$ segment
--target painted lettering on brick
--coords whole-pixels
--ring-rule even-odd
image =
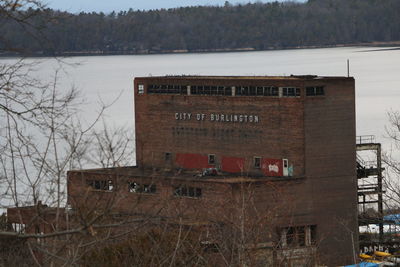
[[[213,122],[217,122],[238,123],[259,123],[260,119],[258,115],[240,114],[224,114],[214,113],[206,114],[202,113],[198,113],[193,116],[197,121],[205,121],[207,120]],[[175,112],[175,119],[178,120],[191,120],[192,116],[192,113],[182,112],[181,113],[177,112],[176,114]]]

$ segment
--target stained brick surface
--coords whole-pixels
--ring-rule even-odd
[[[249,227],[261,217],[270,219],[270,228],[276,230],[280,227],[308,225],[316,225],[318,246],[321,264],[332,266],[350,263],[353,258],[353,246],[357,251],[357,200],[355,164],[355,95],[353,78],[293,77],[270,78],[188,77],[149,77],[135,79],[136,156],[138,168],[120,168],[105,170],[71,171],[68,175],[69,203],[78,206],[87,205],[104,206],[111,205],[114,212],[161,215],[180,218],[184,217],[199,220],[221,220],[243,218],[243,203],[245,203]],[[152,95],[145,92],[150,84],[249,86],[299,87],[301,93],[300,97],[224,96]],[[266,166],[272,163],[282,165],[282,159],[287,159],[293,168],[293,177],[282,177],[282,172],[275,178]],[[115,190],[108,192],[96,191],[87,186],[86,179],[112,179]],[[133,181],[144,184],[156,184],[157,193],[151,194],[129,192],[128,184]],[[201,189],[201,197],[182,197],[174,195],[174,190],[182,185]],[[305,96],[306,86],[324,86],[325,96]],[[205,177],[200,175],[202,168],[212,166],[222,171],[218,177]],[[249,122],[231,122],[231,115],[247,115]],[[213,166],[208,165],[208,153],[217,156]],[[262,168],[254,166],[254,157],[261,157]],[[144,85],[145,94],[139,95],[137,90],[139,84]],[[263,241],[271,241],[271,236],[265,233]],[[171,159],[166,159],[166,152],[170,153]],[[220,121],[216,121],[217,114]],[[250,114],[253,121],[249,121]]]

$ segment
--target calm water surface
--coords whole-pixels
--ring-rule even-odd
[[[376,135],[378,141],[390,145],[385,137],[384,127],[388,124],[387,119],[387,112],[392,109],[400,111],[400,50],[365,47],[351,48],[331,48],[252,52],[154,55],[107,56],[76,57],[63,59],[68,63],[80,63],[76,65],[69,65],[63,64],[59,74],[59,85],[63,88],[74,86],[78,87],[83,93],[88,103],[83,108],[83,113],[88,121],[92,118],[97,108],[99,99],[109,102],[121,95],[115,104],[108,110],[107,120],[116,125],[129,125],[133,127],[134,120],[133,107],[133,78],[138,76],[163,75],[286,75],[295,74],[299,75],[312,74],[324,76],[347,76],[347,59],[350,59],[350,75],[356,79],[356,87],[357,135]],[[42,62],[37,67],[37,76],[46,79],[50,79],[54,76],[54,72],[60,65],[53,59],[38,59]],[[0,59],[6,61],[11,59]]]

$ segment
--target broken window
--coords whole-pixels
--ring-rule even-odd
[[[143,184],[135,182],[129,182],[128,185],[128,191],[132,193],[147,193],[152,194],[156,193],[157,189],[155,184]]]
[[[25,233],[26,225],[21,223],[12,223],[13,230],[16,232],[21,233]]]
[[[112,180],[87,180],[86,182],[88,186],[95,190],[112,191],[113,191],[113,184]]]
[[[287,227],[282,229],[281,232],[281,237],[280,246],[283,247],[291,247],[289,248],[298,247],[302,247],[314,245],[316,244],[316,226],[314,225],[307,225],[309,226],[305,226]]]
[[[148,94],[181,94],[186,95],[187,93],[187,87],[183,85],[170,85],[172,84],[166,85],[159,85],[152,84],[148,85]]]
[[[279,96],[279,91],[278,87],[263,87],[264,91],[264,96]]]
[[[296,97],[300,96],[300,88],[289,87],[286,87],[282,88],[282,96],[287,97]]]
[[[261,158],[259,157],[254,157],[254,167],[257,168],[261,168]]]
[[[213,154],[209,154],[208,157],[208,164],[213,164],[211,165],[215,164],[215,155]]]
[[[182,186],[175,187],[174,190],[174,195],[179,197],[183,197],[200,198],[202,195],[202,189],[200,188],[192,187],[184,185],[180,185]]]
[[[320,96],[325,94],[324,91],[324,87],[322,86],[316,86],[312,87],[306,87],[306,96]]]

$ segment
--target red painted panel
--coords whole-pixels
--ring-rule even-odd
[[[176,164],[181,167],[187,169],[201,169],[214,167],[214,165],[209,165],[208,162],[208,156],[206,155],[185,153],[185,154],[178,153],[177,155],[176,153]]]
[[[283,160],[281,159],[271,159],[263,158],[262,161],[262,165],[261,167],[263,171],[266,176],[283,176]]]
[[[222,157],[221,165],[222,171],[226,172],[235,173],[239,173],[243,171],[244,167],[244,162],[245,162],[244,158],[230,157]]]

